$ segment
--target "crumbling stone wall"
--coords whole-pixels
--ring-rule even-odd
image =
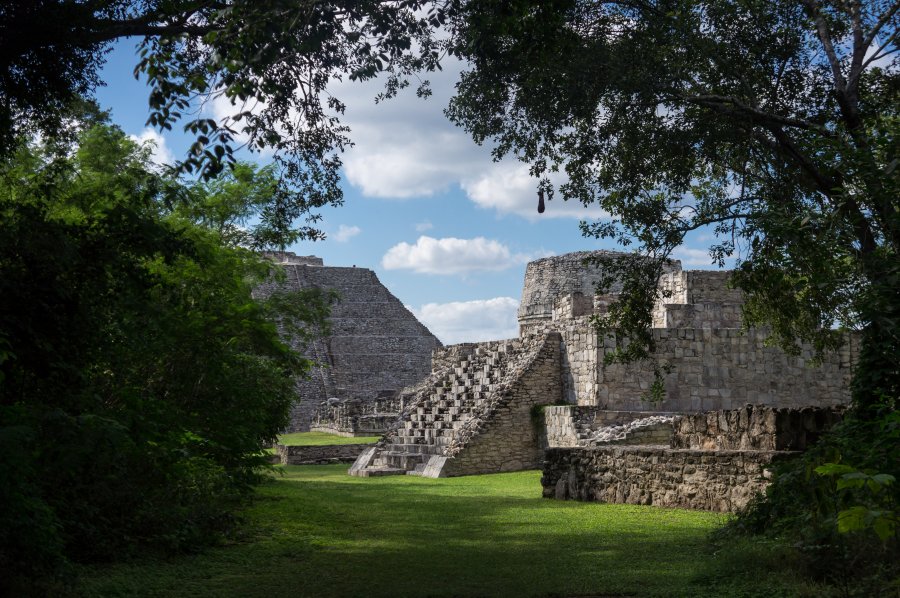
[[[649,409],[678,412],[730,409],[749,403],[789,407],[808,405],[835,406],[849,402],[849,383],[858,353],[858,341],[849,335],[841,351],[826,356],[822,365],[812,365],[812,348],[804,345],[799,356],[788,356],[779,349],[765,346],[767,332],[760,330],[741,331],[742,292],[728,287],[729,271],[682,271],[679,262],[669,263],[658,284],[670,295],[659,300],[654,311],[654,338],[657,348],[649,360],[637,363],[605,365],[604,359],[616,346],[616,337],[599,338],[590,325],[591,313],[603,313],[620,289],[614,287],[608,296],[592,296],[593,285],[602,276],[599,268],[582,263],[593,252],[581,252],[534,261],[527,267],[518,319],[522,336],[556,330],[562,335],[562,380],[565,402],[614,410],[640,411]],[[665,371],[665,401],[653,406],[644,399],[654,380],[654,370]],[[597,252],[614,257],[615,252]]]
[[[344,463],[351,463],[364,451],[374,445],[360,444],[329,445],[321,446],[294,446],[276,445],[276,452],[280,458],[280,463],[284,465],[302,465]]]
[[[763,491],[769,479],[765,468],[775,460],[791,457],[811,444],[825,431],[841,419],[841,411],[815,408],[789,409],[761,406],[746,406],[741,409],[677,416],[673,425],[673,434],[669,447],[643,446],[551,447],[545,453],[542,482],[544,496],[550,498],[679,507],[728,512],[743,508],[754,494]],[[549,423],[565,434],[564,408],[548,408],[553,421]]]
[[[811,348],[807,347],[796,357],[787,355],[778,348],[765,346],[766,332],[755,329],[744,331],[736,329],[654,329],[652,333],[657,346],[652,361],[659,366],[669,365],[674,369],[665,376],[665,399],[654,408],[665,411],[690,412],[735,408],[748,403],[787,407],[798,407],[808,405],[835,406],[848,403],[852,366],[858,353],[858,342],[848,334],[846,343],[840,351],[828,355],[819,367],[810,363],[813,356]],[[614,364],[599,367],[598,392],[592,397],[578,398],[580,402],[617,410],[638,410],[651,406],[642,398],[654,380],[652,364],[638,362],[630,364]],[[596,357],[601,365],[606,352],[614,349],[615,339],[606,337]]]
[[[673,447],[678,448],[712,450],[802,451],[816,442],[822,434],[841,420],[843,416],[842,410],[811,407],[792,409],[748,405],[740,409],[728,411],[715,411],[684,415],[676,419]]]
[[[548,498],[685,508],[726,512],[734,512],[744,507],[757,492],[762,492],[768,483],[766,467],[774,461],[790,454],[782,452],[745,450],[709,451],[643,446],[603,446],[590,448],[551,448],[546,451],[542,480],[543,496]]]

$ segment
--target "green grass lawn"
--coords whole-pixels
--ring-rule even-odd
[[[365,444],[377,442],[381,438],[377,436],[357,437],[347,437],[321,432],[299,432],[279,435],[279,443],[284,445],[301,446],[316,446],[335,445],[358,444]]]
[[[743,544],[714,552],[706,537],[723,521],[722,514],[648,507],[555,501],[540,498],[539,471],[433,480],[407,476],[364,479],[346,476],[346,466],[285,466],[283,476],[261,487],[258,499],[246,513],[248,527],[243,540],[196,555],[82,569],[81,596],[233,596],[237,597],[474,596],[818,596],[817,589],[793,580],[784,560],[767,548]]]

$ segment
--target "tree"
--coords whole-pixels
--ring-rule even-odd
[[[75,99],[89,96],[100,82],[98,69],[114,41],[135,38],[140,40],[135,76],[146,76],[149,86],[150,125],[167,130],[180,123],[196,139],[179,167],[182,172],[197,172],[209,180],[234,162],[234,150],[241,145],[255,151],[274,150],[282,191],[271,198],[271,213],[282,220],[275,230],[287,230],[296,218],[318,219],[312,209],[341,202],[339,153],[350,143],[347,129],[338,120],[345,106],[327,90],[330,82],[344,78],[364,80],[386,73],[386,89],[380,97],[389,97],[408,84],[407,74],[438,67],[439,52],[432,30],[443,18],[442,8],[426,9],[426,0],[41,0],[14,0],[0,4],[0,154],[5,157],[22,135],[37,131],[54,138],[65,126],[66,107]],[[234,114],[217,122],[201,110],[218,99],[232,105]],[[419,87],[419,94],[428,94],[427,80]]]
[[[275,322],[300,342],[322,332],[328,312],[326,298],[313,290],[290,297],[277,293],[263,303],[252,298],[253,285],[274,274],[274,265],[238,245],[230,229],[206,225],[210,219],[166,204],[173,188],[196,198],[196,206],[213,206],[219,222],[233,222],[252,212],[257,199],[250,194],[247,207],[219,187],[187,186],[150,165],[149,148],[140,148],[116,128],[90,122],[78,132],[78,144],[61,153],[36,144],[21,147],[0,169],[0,447],[5,455],[0,466],[0,594],[29,593],[17,584],[43,583],[48,594],[58,593],[57,574],[66,561],[117,558],[147,544],[169,550],[192,549],[214,541],[233,524],[233,510],[259,479],[265,460],[261,447],[284,428],[295,395],[294,376],[305,374],[312,363],[295,353],[279,335]],[[266,178],[241,165],[235,171],[245,187],[256,178],[265,184]]]
[[[636,358],[646,355],[652,340],[646,333],[661,264],[691,231],[710,226],[717,234],[710,257],[721,265],[729,255],[739,259],[734,283],[749,295],[744,314],[748,324],[770,324],[775,341],[792,352],[798,340],[812,341],[820,352],[834,347],[840,338],[834,325],[862,330],[863,348],[855,379],[854,400],[861,411],[893,410],[900,395],[900,136],[900,70],[897,57],[900,1],[749,0],[495,1],[461,2],[452,16],[452,52],[473,63],[463,75],[447,114],[478,141],[495,140],[495,156],[513,153],[531,165],[532,174],[541,178],[540,195],[554,196],[549,174],[564,169],[568,181],[558,187],[563,199],[599,204],[613,219],[582,224],[583,234],[638,244],[645,266],[625,272],[625,294],[600,325],[622,329],[636,341],[623,357]]]

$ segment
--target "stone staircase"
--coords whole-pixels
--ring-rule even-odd
[[[435,352],[435,369],[427,379],[408,392],[412,395],[394,426],[376,446],[364,452],[350,470],[351,475],[366,477],[404,474],[437,477],[447,475],[445,468],[448,459],[456,459],[474,437],[478,436],[497,413],[508,411],[510,402],[515,400],[518,381],[548,343],[555,343],[558,352],[558,335],[552,342],[544,338],[518,339],[443,348]],[[549,396],[546,402],[553,402],[556,396]]]

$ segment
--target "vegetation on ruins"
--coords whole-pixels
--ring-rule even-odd
[[[294,298],[278,293],[261,303],[250,296],[254,284],[274,274],[269,263],[238,244],[232,233],[242,219],[259,209],[255,190],[273,185],[274,173],[243,166],[215,184],[186,184],[160,172],[149,160],[150,147],[140,147],[96,113],[72,121],[77,144],[54,147],[54,138],[20,145],[0,168],[0,451],[0,570],[0,593],[60,592],[68,562],[122,558],[142,546],[182,552],[215,542],[234,525],[234,509],[259,480],[266,459],[261,449],[284,427],[294,394],[293,376],[303,374],[311,365],[280,340],[275,320],[301,341],[322,330],[328,304],[314,290]],[[176,200],[185,193],[195,200],[187,210]],[[266,234],[264,223],[244,235]]]
[[[734,539],[709,547],[706,534],[720,525],[722,514],[641,506],[555,501],[540,498],[538,471],[425,480],[411,475],[361,479],[346,476],[346,465],[283,467],[284,475],[259,488],[260,498],[245,513],[248,524],[242,541],[195,556],[176,559],[144,559],[138,562],[85,567],[79,591],[81,596],[166,595],[266,597],[290,595],[319,596],[603,596],[805,596],[821,598],[833,595],[827,587],[798,578],[784,550],[773,553]]]
[[[452,52],[473,64],[463,76],[447,114],[479,142],[492,141],[496,157],[513,154],[531,165],[540,200],[558,198],[601,206],[612,218],[582,225],[583,234],[637,246],[635,259],[602,264],[624,280],[624,293],[596,323],[601,331],[616,329],[630,339],[617,356],[621,360],[642,359],[654,348],[649,329],[662,264],[693,230],[712,230],[711,262],[738,261],[733,283],[746,293],[745,324],[770,327],[772,340],[791,353],[808,341],[820,354],[845,342],[844,330],[859,330],[862,348],[854,376],[852,417],[819,449],[784,469],[766,498],[747,516],[748,528],[800,536],[806,554],[844,567],[831,569],[890,579],[899,573],[886,564],[900,562],[895,510],[900,501],[900,457],[897,453],[896,411],[900,397],[900,183],[900,2],[889,0],[850,1],[810,0],[691,0],[591,2],[463,1],[451,20]],[[851,485],[863,475],[886,483]]]
[[[150,125],[164,130],[180,125],[195,141],[178,166],[181,171],[213,178],[235,162],[234,152],[239,148],[274,151],[280,191],[270,197],[269,213],[286,229],[302,217],[309,225],[317,220],[316,207],[341,204],[339,153],[349,144],[348,129],[340,123],[344,104],[325,88],[334,79],[366,80],[382,74],[387,78],[383,99],[408,86],[407,74],[436,69],[439,55],[433,29],[444,17],[423,0],[338,0],[327,2],[283,0],[102,0],[88,2],[15,0],[0,5],[0,156],[15,148],[20,138],[37,132],[54,137],[65,130],[66,107],[75,99],[89,96],[101,82],[98,72],[112,43],[130,38],[139,41],[140,57],[134,72],[149,83]],[[215,102],[228,106],[233,116],[220,121],[210,117],[201,108]],[[427,80],[417,89],[420,96],[429,94]],[[321,233],[307,230],[312,238]],[[291,238],[278,243],[289,246]]]

